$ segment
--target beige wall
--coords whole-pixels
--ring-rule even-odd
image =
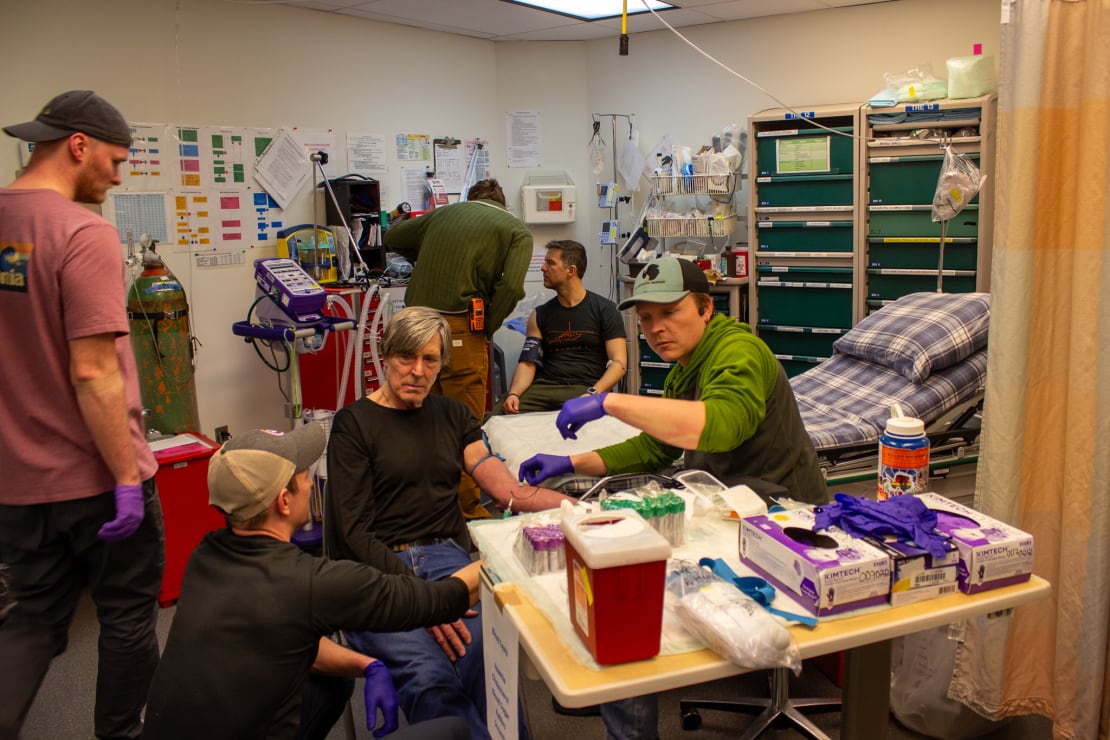
[[[592,112],[635,113],[645,153],[667,132],[680,144],[699,145],[728,123],[745,125],[748,114],[780,104],[720,69],[666,31],[633,35],[628,58],[617,56],[617,41],[496,43],[271,4],[191,0],[18,0],[0,5],[0,23],[5,39],[3,124],[29,119],[50,96],[65,89],[92,88],[118,106],[131,121],[246,126],[329,128],[336,134],[335,171],[346,172],[344,144],[347,131],[486,137],[491,143],[492,168],[516,208],[525,171],[505,169],[505,112],[532,109],[542,114],[543,169],[566,170],[578,186],[579,218],[575,225],[534,228],[537,245],[555,238],[577,238],[591,249],[587,286],[606,294],[611,281],[606,269],[610,255],[596,244],[602,218],[586,156]],[[997,56],[999,25],[997,0],[897,0],[885,3],[682,29],[689,38],[790,105],[862,101],[882,87],[882,73],[928,64],[942,77],[947,57],[968,54],[976,41]],[[254,426],[285,427],[276,379],[229,328],[245,312],[254,292],[250,265],[198,270],[184,254],[168,254],[170,266],[187,288],[195,333],[202,343],[197,378],[202,431],[227,424],[233,432]],[[17,143],[0,141],[0,182],[10,180],[17,166]],[[285,223],[312,221],[312,200],[306,194],[294,201]],[[394,160],[385,179],[386,203],[400,198],[399,168]],[[621,208],[626,225],[639,209]],[[607,122],[601,132],[613,148]]]

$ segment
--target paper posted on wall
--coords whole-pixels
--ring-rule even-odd
[[[263,152],[256,163],[255,179],[283,209],[287,209],[292,201],[304,186],[310,175],[310,163],[306,151],[300,142],[286,129],[281,129]]]

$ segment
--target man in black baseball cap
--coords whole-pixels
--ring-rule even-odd
[[[120,167],[129,157],[128,123],[116,109],[87,90],[60,94],[44,107],[34,121],[7,127],[6,132],[35,143],[31,159],[13,183],[0,189],[0,345],[22,347],[4,358],[5,413],[0,413],[0,447],[21,464],[5,466],[5,482],[0,488],[0,562],[7,564],[13,605],[0,629],[0,738],[17,736],[53,657],[63,652],[76,605],[86,588],[95,604],[100,631],[93,733],[100,738],[137,738],[141,730],[141,713],[158,658],[156,615],[164,561],[163,522],[154,480],[158,467],[145,438],[135,360],[129,339],[121,239],[113,224],[78,203],[103,203],[108,189],[121,183]],[[35,420],[35,434],[28,434],[29,419]]]
[[[45,105],[33,121],[8,126],[3,129],[9,135],[33,143],[53,141],[66,137],[74,133],[83,133],[98,139],[118,146],[129,147],[132,140],[129,125],[121,113],[112,105],[90,90],[71,90],[58,95]]]

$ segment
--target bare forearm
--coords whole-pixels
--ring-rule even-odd
[[[563,500],[577,500],[551,489],[522,485],[514,478],[504,463],[496,459],[491,459],[478,467],[474,476],[479,485],[494,499],[502,510],[511,507],[512,511],[541,511],[559,507]]]
[[[605,476],[608,472],[607,467],[602,459],[596,452],[590,451],[569,456],[575,473],[582,475],[593,476]]]
[[[608,366],[602,377],[595,383],[593,387],[600,392],[607,392],[614,388],[621,379],[625,373],[624,367],[615,363]]]
[[[364,670],[374,659],[344,647],[323,636],[319,641],[318,652],[312,667],[313,672],[321,674],[351,678],[360,678],[364,676]]]
[[[115,349],[115,336],[106,334],[81,338],[70,341],[70,381],[74,391],[81,416],[99,453],[118,484],[136,484],[141,482],[136,455],[130,433],[124,383]]]
[[[531,385],[534,379],[536,370],[535,365],[525,362],[520,362],[517,366],[512,379],[508,393],[517,395],[518,397],[526,391]]]
[[[646,433],[667,444],[684,449],[696,449],[705,425],[705,406],[703,402],[612,393],[605,398],[605,409],[608,414]]]

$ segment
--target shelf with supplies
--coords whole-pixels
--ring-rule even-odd
[[[862,202],[866,203],[862,244],[867,310],[874,310],[908,293],[941,290],[948,293],[989,290],[990,259],[992,248],[994,147],[997,98],[992,94],[977,98],[933,101],[883,108],[861,107],[861,123],[868,142],[861,164]],[[945,225],[943,246],[941,242],[941,224],[933,220],[933,202],[944,163],[944,147],[948,144],[988,175],[979,192]]]
[[[649,236],[660,238],[683,237],[729,237],[736,228],[738,216],[734,213],[725,216],[710,216],[699,218],[688,217],[656,218],[648,217],[644,219],[645,229]]]
[[[718,174],[666,175],[657,175],[649,178],[652,184],[652,192],[656,195],[732,195],[735,188],[737,176],[732,173]]]

